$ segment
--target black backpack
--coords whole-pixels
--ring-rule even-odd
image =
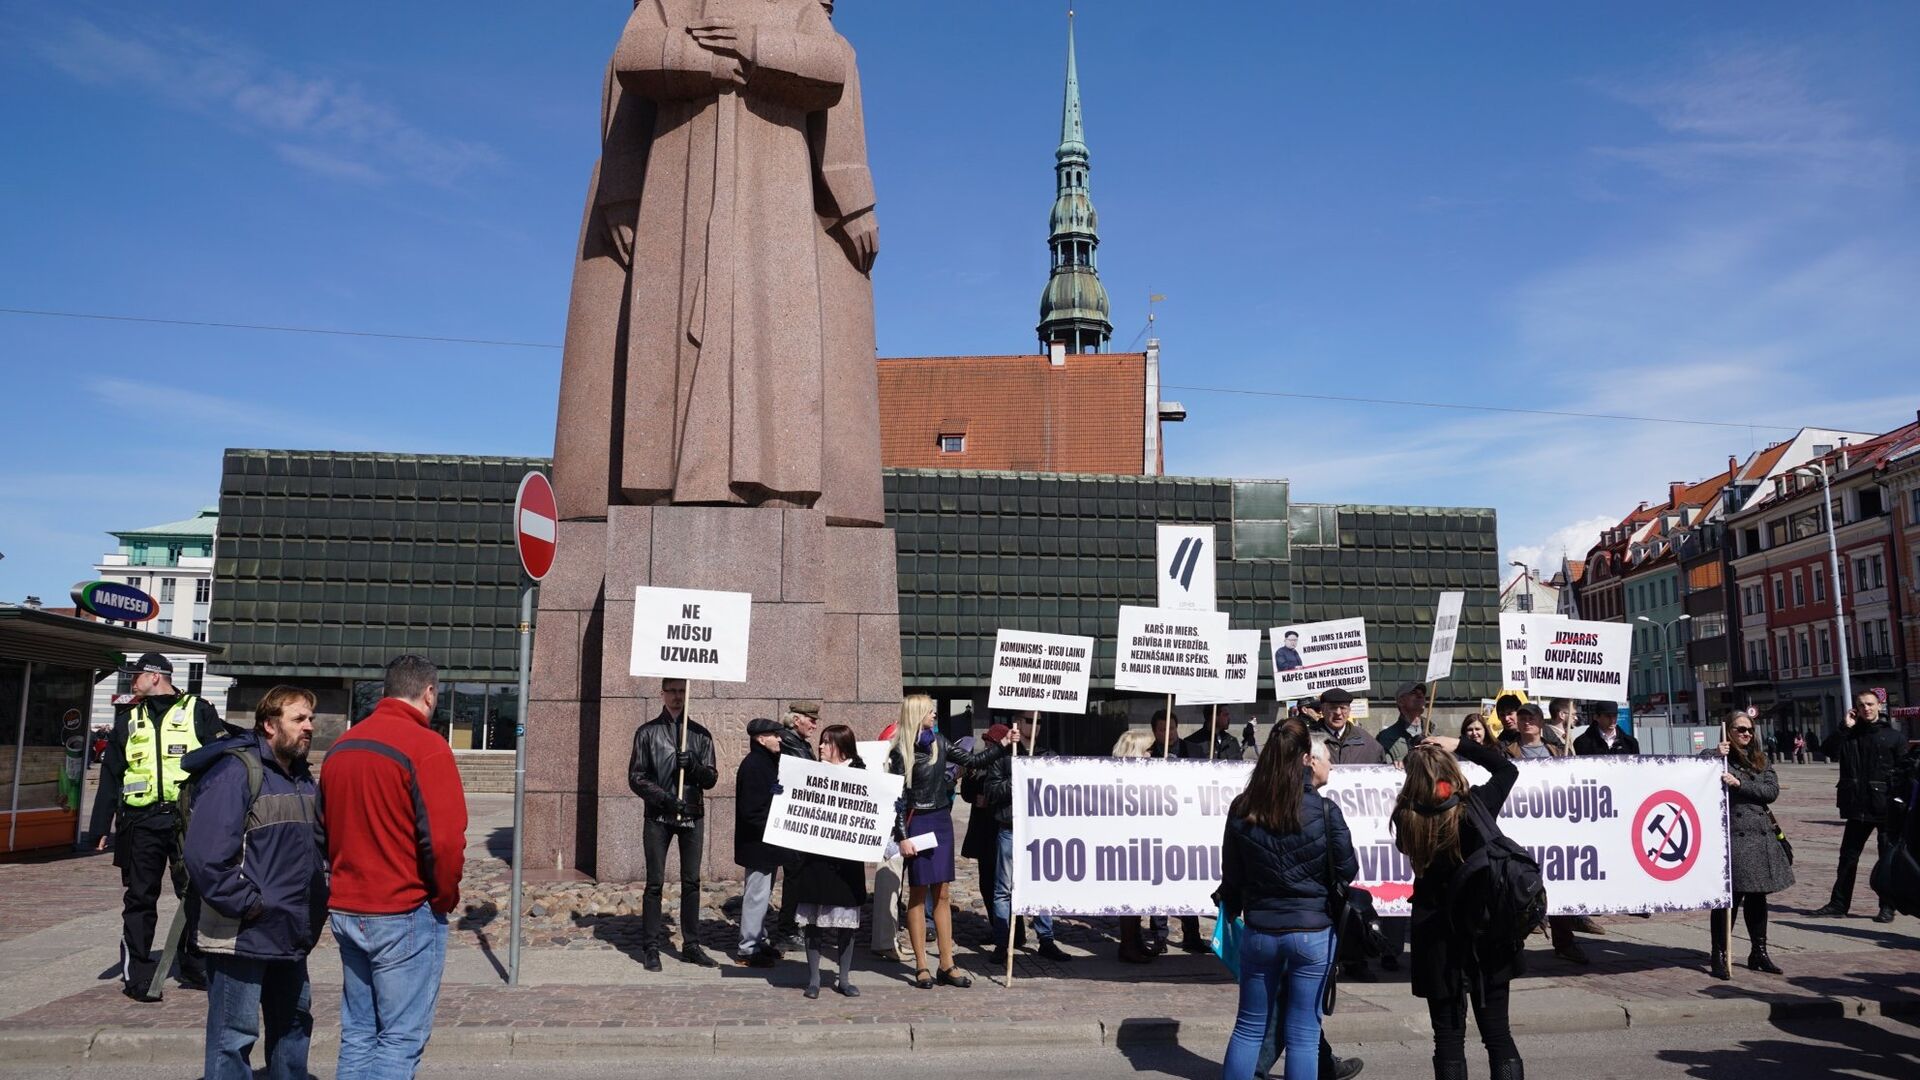
[[[1500,830],[1497,821],[1472,797],[1463,800],[1466,814],[1481,834],[1484,843],[1464,859],[1454,876],[1454,917],[1457,927],[1493,943],[1516,949],[1545,923],[1548,905],[1543,876],[1537,860]]]

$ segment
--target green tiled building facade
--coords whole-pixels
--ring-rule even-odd
[[[991,644],[998,627],[1084,634],[1100,641],[1094,687],[1111,695],[1115,609],[1121,604],[1152,604],[1156,523],[1214,523],[1219,534],[1218,599],[1240,628],[1361,615],[1368,620],[1377,702],[1423,674],[1437,592],[1462,588],[1468,595],[1454,677],[1442,686],[1443,701],[1474,701],[1495,692],[1498,564],[1493,511],[1294,503],[1285,481],[888,470],[887,511],[898,537],[904,687],[954,698],[984,697]],[[517,658],[515,623],[521,581],[509,520],[519,477],[546,459],[234,450],[223,461],[211,640],[227,650],[214,669],[237,679],[231,707],[242,710],[274,682],[297,682],[320,693],[323,743],[371,706],[385,660],[410,650],[443,666],[443,727],[459,746],[510,746]]]

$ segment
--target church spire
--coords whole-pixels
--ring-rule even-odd
[[[1062,343],[1067,352],[1099,352],[1111,338],[1110,301],[1097,273],[1098,219],[1088,191],[1089,153],[1085,140],[1072,17],[1070,10],[1061,142],[1056,152],[1056,197],[1051,216],[1049,244],[1052,253],[1050,277],[1041,304],[1041,319],[1038,330],[1043,350]]]

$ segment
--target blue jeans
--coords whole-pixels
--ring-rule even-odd
[[[368,916],[334,912],[329,921],[341,951],[343,970],[340,1048],[336,1080],[411,1080],[430,1036],[443,971],[447,941],[447,919],[424,905],[409,914]]]
[[[1241,938],[1239,1009],[1223,1065],[1222,1080],[1251,1080],[1271,1010],[1276,996],[1283,1004],[1285,1047],[1285,1080],[1316,1080],[1319,1064],[1321,994],[1331,963],[1333,936],[1331,929],[1274,934],[1248,929]]]
[[[205,1080],[254,1080],[249,1058],[260,1031],[263,1012],[265,1020],[265,1080],[308,1080],[307,1064],[312,1031],[311,992],[306,959],[269,961],[209,953],[208,1015],[206,1025],[204,1068]]]
[[[1008,939],[1012,900],[1013,876],[1013,840],[1010,828],[997,831],[997,868],[990,905],[990,923],[993,934],[992,942],[996,948],[1004,947]],[[1043,915],[1030,917],[1040,941],[1045,942],[1053,940],[1053,924],[1050,916]]]

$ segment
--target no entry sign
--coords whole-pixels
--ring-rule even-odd
[[[542,580],[552,568],[555,556],[557,505],[551,484],[543,473],[535,471],[526,474],[521,482],[516,499],[514,513],[517,551],[525,573],[536,582]]]

